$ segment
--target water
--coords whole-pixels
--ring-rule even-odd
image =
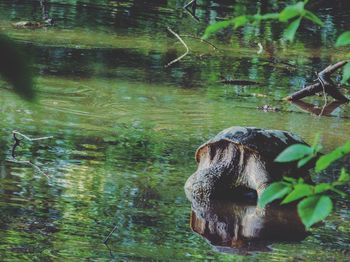
[[[207,24],[216,18],[243,11],[249,13],[256,13],[256,5],[244,0],[234,4],[229,1],[201,1],[196,14],[200,19],[199,24],[182,9],[182,1],[76,1],[50,1],[47,7],[48,14],[55,22],[54,26],[40,29],[15,29],[10,23],[26,20],[41,21],[42,10],[38,1],[0,1],[0,27],[2,32],[21,42],[25,50],[33,56],[38,100],[33,104],[26,102],[13,93],[7,83],[1,81],[0,164],[0,260],[8,261],[145,260],[257,260],[285,261],[304,260],[345,261],[349,253],[349,200],[338,199],[334,212],[325,223],[313,229],[304,239],[296,241],[271,241],[267,249],[250,252],[214,247],[190,228],[191,206],[182,189],[187,178],[196,168],[194,153],[198,146],[223,129],[233,125],[252,126],[287,130],[298,134],[311,143],[316,133],[321,133],[325,153],[349,140],[349,106],[345,103],[323,117],[306,112],[296,105],[285,102],[281,99],[314,79],[314,71],[341,59],[347,50],[330,51],[337,35],[349,28],[346,0],[332,6],[317,3],[309,4],[327,23],[320,33],[313,25],[306,23],[298,34],[296,45],[288,45],[278,40],[281,30],[280,24],[265,24],[258,30],[248,26],[238,32],[230,32],[232,39],[222,34],[209,39],[220,51],[215,51],[212,47],[195,39],[183,37],[190,48],[190,54],[172,67],[163,67],[185,51],[179,42],[166,29],[167,25],[182,35],[188,34],[201,36]],[[48,179],[31,166],[9,162],[13,141],[12,130],[34,137],[53,135],[52,139],[30,143],[26,142],[16,149],[17,158],[32,162],[48,175]],[[219,82],[221,77],[256,80],[262,84],[247,87],[226,85]],[[314,181],[328,181],[337,177],[341,165],[349,166],[348,158],[327,172],[314,177]],[[321,108],[324,103],[322,96],[305,100]],[[266,105],[279,108],[279,112],[265,112],[256,108]],[[115,226],[115,231],[109,239],[107,248],[102,242]],[[258,42],[264,46],[264,52],[258,56]],[[254,210],[254,206],[248,206],[246,210]],[[260,3],[261,9],[266,8],[266,4]]]

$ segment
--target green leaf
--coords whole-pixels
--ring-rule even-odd
[[[289,41],[292,42],[294,41],[294,39],[296,32],[300,25],[301,19],[301,17],[300,17],[291,23],[289,25],[285,30],[283,34],[284,38]]]
[[[313,194],[313,186],[305,184],[297,184],[296,186],[295,184],[294,190],[283,200],[281,204],[286,204],[297,200],[302,198],[306,196],[309,196]]]
[[[348,31],[343,33],[337,38],[337,40],[335,46],[338,47],[346,45],[349,45],[350,43],[350,31]]]
[[[303,167],[303,166],[313,159],[315,157],[314,155],[310,155],[298,161],[297,166],[299,168]]]
[[[339,159],[350,152],[350,140],[348,140],[343,146],[339,147],[333,151],[328,154],[324,155],[325,156],[320,157],[316,163],[315,171],[318,172],[319,172],[325,169],[331,164],[335,161]]]
[[[343,74],[342,81],[341,81],[344,85],[350,78],[350,63],[348,63],[344,66],[343,70]]]
[[[342,168],[341,173],[338,179],[338,183],[339,182],[345,183],[350,182],[350,177],[349,173],[344,169],[346,168]]]
[[[205,39],[207,38],[214,33],[220,30],[230,26],[234,24],[234,19],[232,20],[217,22],[213,24],[208,26],[205,31],[203,38]]]
[[[279,15],[281,14],[278,13],[267,13],[263,15],[262,14],[260,19],[263,20],[278,19],[279,19]]]
[[[288,20],[297,16],[300,16],[304,11],[304,3],[302,2],[298,2],[297,4],[288,6],[283,9],[280,13],[279,16],[279,20],[282,22],[287,22]]]
[[[297,180],[296,179],[291,177],[285,177],[287,176],[283,177],[283,181],[284,180],[292,184],[296,184],[297,182]]]
[[[259,199],[258,204],[259,206],[263,208],[264,207],[269,203],[277,199],[278,199],[282,198],[291,191],[291,188],[287,183],[283,182],[275,182],[277,183],[273,183],[267,188],[265,190]]]
[[[290,162],[304,158],[304,157],[312,154],[313,152],[312,148],[306,145],[300,144],[295,144],[290,146],[280,153],[275,160],[275,162]]]
[[[248,16],[242,15],[244,16],[239,16],[233,19],[234,29],[236,29],[240,27],[245,25],[245,24],[249,23],[250,20]]]
[[[311,196],[301,201],[298,205],[298,213],[304,225],[308,228],[309,228],[314,224],[324,219],[331,213],[333,206],[333,204],[330,198],[330,197],[322,195],[317,195],[315,196]]]
[[[28,100],[34,100],[35,96],[33,77],[34,75],[32,71],[31,58],[30,54],[24,50],[22,46],[15,41],[8,37],[0,33],[0,76],[11,84],[15,92],[24,98]]]
[[[315,187],[315,194],[323,193],[324,192],[332,189],[332,185],[328,183],[320,183],[321,184],[317,184]]]
[[[319,19],[321,18],[319,18],[313,13],[307,10],[306,9],[304,17],[309,20],[321,26],[323,26],[324,22],[323,24],[322,20]]]

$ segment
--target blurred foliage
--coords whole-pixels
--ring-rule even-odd
[[[337,187],[350,184],[350,176],[346,169],[342,167],[340,175],[336,181],[325,183],[321,183],[314,185],[307,184],[302,178],[297,179],[290,177],[284,177],[284,181],[272,183],[264,192],[259,200],[259,205],[262,207],[271,202],[278,199],[283,199],[282,204],[287,204],[299,200],[298,207],[298,213],[302,221],[307,228],[309,228],[316,223],[321,221],[327,217],[332,212],[333,204],[329,192],[333,192],[337,193],[343,197],[347,196],[346,192],[340,191]],[[291,146],[286,149],[276,158],[275,162],[292,162],[298,160],[298,167],[302,166],[300,161],[302,161],[303,165],[312,159],[316,158],[321,147],[318,142],[319,138],[314,140],[316,141],[312,147],[300,144],[296,144]],[[350,153],[350,140],[342,146],[325,155],[319,157],[316,163],[315,171],[320,172],[326,169],[331,164]]]
[[[300,25],[302,19],[307,19],[322,27],[323,23],[316,15],[310,11],[305,9],[305,4],[309,1],[302,1],[304,2],[299,2],[293,5],[289,5],[282,10],[281,12],[277,13],[258,14],[254,15],[242,15],[229,20],[216,23],[208,26],[203,37],[208,38],[212,34],[220,30],[233,25],[234,30],[249,23],[255,25],[259,25],[260,22],[266,20],[277,20],[284,23],[290,23],[285,30],[283,35],[286,40],[293,42],[295,37],[296,32]]]
[[[34,99],[33,76],[29,55],[14,41],[8,37],[0,33],[0,75],[13,86],[15,92],[24,98],[30,100]]]

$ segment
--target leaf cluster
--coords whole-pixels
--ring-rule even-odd
[[[331,197],[330,192],[334,192],[344,197],[348,195],[336,187],[345,185],[350,183],[350,175],[343,167],[337,180],[329,183],[322,183],[315,185],[308,184],[301,178],[297,179],[290,177],[284,177],[283,181],[271,184],[263,193],[259,200],[259,206],[264,207],[268,204],[278,199],[282,199],[281,204],[287,204],[296,201],[300,201],[297,206],[299,216],[306,227],[309,228],[316,223],[323,220],[332,212],[333,204]],[[312,147],[302,144],[296,144],[289,147],[282,152],[275,160],[277,162],[291,162],[298,161],[298,167],[301,167],[311,160],[318,157],[321,146],[319,143],[319,136],[317,136]],[[331,152],[318,158],[316,162],[315,171],[320,172],[326,169],[329,165],[350,153],[350,139],[342,146],[337,148]]]
[[[292,42],[303,18],[309,20],[318,25],[322,26],[323,22],[313,13],[305,8],[307,1],[303,1],[286,7],[279,13],[269,13],[261,15],[262,14],[248,15],[242,15],[229,20],[218,22],[208,26],[204,34],[203,38],[207,38],[214,33],[220,30],[229,27],[233,27],[235,30],[247,24],[257,24],[261,21],[266,20],[277,20],[281,22],[290,22],[288,26],[285,30],[283,35],[285,39]]]

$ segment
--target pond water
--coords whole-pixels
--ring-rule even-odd
[[[191,204],[185,197],[183,186],[187,178],[196,168],[194,153],[198,146],[223,129],[235,125],[287,130],[298,134],[311,143],[317,133],[321,134],[325,153],[349,140],[350,128],[350,109],[348,104],[338,105],[322,117],[304,110],[306,106],[287,103],[281,99],[314,79],[314,72],[342,58],[347,50],[332,48],[336,36],[350,27],[347,0],[329,4],[325,1],[311,1],[310,8],[326,22],[321,31],[311,24],[305,23],[297,36],[296,43],[291,45],[279,40],[283,26],[269,22],[258,27],[247,26],[235,32],[229,30],[209,39],[218,49],[192,38],[183,36],[190,49],[189,56],[165,69],[166,64],[184,52],[182,45],[166,30],[167,26],[181,35],[201,36],[208,24],[228,16],[267,10],[279,10],[285,5],[282,1],[200,1],[196,11],[199,22],[182,8],[184,1],[80,1],[49,0],[43,11],[38,1],[18,1],[0,0],[0,28],[1,32],[23,44],[24,51],[33,56],[37,98],[35,103],[26,102],[13,93],[7,83],[1,81],[0,129],[0,261],[41,261],[202,260],[242,261],[249,260],[290,261],[344,261],[349,258],[350,246],[349,201],[338,197],[334,212],[325,222],[297,241],[276,241],[263,248],[240,253],[238,249],[217,248],[191,229]],[[31,137],[54,136],[50,139],[33,142],[23,142],[16,150],[17,159],[31,161],[47,174],[48,178],[31,166],[9,162],[13,143],[12,130],[16,130]],[[43,13],[54,20],[53,26],[36,29],[16,29],[11,24],[20,21],[41,21]],[[337,177],[341,166],[349,166],[349,157],[326,172],[313,177],[315,181],[327,181]],[[256,80],[260,85],[242,86],[219,83],[221,78]],[[324,105],[323,97],[313,97],[306,100],[314,111]],[[266,105],[279,108],[278,112],[266,112],[257,108]],[[103,241],[114,228],[106,247]],[[259,55],[258,42],[265,48]],[[255,210],[251,204],[243,211]],[[349,86],[341,92],[349,94]]]

